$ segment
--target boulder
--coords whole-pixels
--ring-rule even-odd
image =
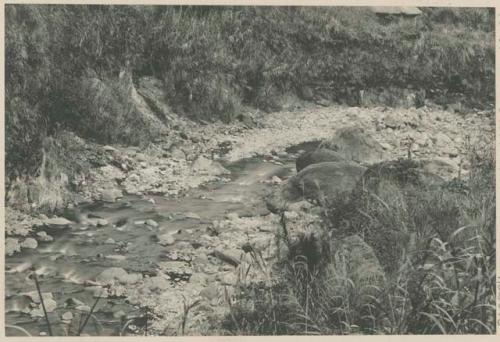
[[[285,182],[284,186],[281,190],[281,195],[285,201],[296,202],[305,199],[316,201],[320,203],[331,202],[341,195],[350,193],[354,188],[365,171],[365,168],[355,163],[349,162],[322,162],[324,163],[314,164],[307,167]]]
[[[312,151],[306,152],[299,156],[296,162],[296,168],[298,173],[303,169],[310,165],[325,162],[335,162],[344,161],[345,159],[341,154],[335,151],[329,149],[323,148],[319,148]]]
[[[441,187],[445,183],[444,179],[431,171],[436,164],[430,161],[422,161],[406,159],[388,161],[375,164],[369,167],[363,175],[357,187],[379,194],[380,189],[389,183],[393,186],[401,190],[405,190],[413,188],[417,188],[421,190],[428,189],[435,189]]]
[[[332,138],[321,145],[322,148],[327,148],[335,151],[343,158],[364,164],[370,164],[383,161],[387,159],[383,146],[362,128],[353,126],[353,127],[342,128]]]

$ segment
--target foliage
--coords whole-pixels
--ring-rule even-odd
[[[377,165],[368,172],[366,186],[354,190],[349,201],[341,199],[324,207],[325,225],[290,238],[283,223],[287,254],[279,261],[279,271],[274,282],[280,285],[269,287],[263,293],[273,293],[274,298],[285,298],[279,307],[265,296],[258,302],[247,295],[240,306],[232,305],[234,324],[227,329],[234,331],[236,326],[247,334],[495,334],[496,263],[495,258],[495,174],[494,149],[490,141],[484,145],[469,148],[469,157],[472,167],[469,176],[461,180],[462,186],[426,187],[415,172],[415,163],[410,160]],[[279,329],[263,324],[259,319],[260,312],[280,314]],[[347,246],[347,255],[357,249],[352,259],[340,257],[344,241],[352,241]],[[251,306],[248,301],[253,303],[254,310],[242,310]],[[380,261],[382,277],[376,260]]]
[[[251,7],[143,6],[6,5],[6,84],[7,178],[13,178],[17,174],[34,174],[40,165],[39,148],[41,140],[61,128],[68,128],[87,138],[97,138],[104,142],[140,143],[155,135],[150,129],[154,126],[137,117],[141,114],[129,108],[123,98],[128,95],[115,86],[121,72],[131,73],[134,80],[146,75],[155,77],[163,81],[168,102],[176,111],[197,119],[230,121],[247,105],[267,111],[279,110],[282,95],[291,94],[310,100],[321,98],[359,105],[359,92],[365,89],[408,88],[425,91],[426,97],[443,103],[457,96],[470,105],[481,106],[492,102],[494,97],[494,73],[493,14],[490,9],[425,9],[423,16],[417,20],[400,18],[385,22],[365,8]],[[109,89],[99,98],[85,87],[90,78],[101,80]]]

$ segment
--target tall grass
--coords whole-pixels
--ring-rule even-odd
[[[197,119],[229,121],[248,105],[269,111],[280,109],[283,94],[302,97],[308,100],[321,98],[359,105],[359,90],[372,89],[376,92],[388,87],[424,89],[427,97],[446,103],[458,97],[474,106],[481,106],[493,101],[494,85],[493,12],[488,9],[426,9],[421,19],[384,22],[366,8],[248,7],[172,6],[91,6],[7,5],[6,10],[6,89],[7,175],[10,180],[18,174],[34,174],[40,165],[39,146],[44,137],[60,129],[70,129],[84,137],[97,139],[107,143],[119,142],[137,144],[154,136],[156,125],[145,121],[127,105],[129,93],[120,88],[126,82],[116,83],[122,70],[130,72],[134,80],[145,75],[153,76],[163,81],[167,101],[176,111]],[[101,85],[97,89],[87,84],[93,80]]]
[[[394,168],[389,173],[379,172],[375,182],[366,181],[352,193],[350,201],[340,200],[325,207],[325,225],[310,229],[284,240],[288,246],[278,262],[278,270],[274,287],[266,287],[260,291],[273,293],[275,298],[282,298],[280,308],[264,297],[253,299],[253,310],[247,302],[252,300],[241,298],[242,305],[233,309],[245,334],[495,334],[495,271],[495,163],[491,141],[484,146],[469,148],[469,158],[473,167],[468,177],[458,187],[456,182],[435,187],[427,187],[419,181],[417,170],[412,168],[413,161],[400,161],[400,169]],[[270,311],[280,315],[279,329],[273,329],[259,320]],[[228,331],[234,331],[234,326],[227,324]]]

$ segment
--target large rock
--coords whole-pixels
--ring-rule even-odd
[[[288,180],[282,190],[283,199],[293,202],[306,199],[322,203],[334,201],[339,195],[347,194],[352,191],[365,171],[365,168],[352,162],[325,162],[322,163],[310,165]]]
[[[345,161],[345,158],[339,153],[335,151],[329,149],[323,148],[319,148],[312,151],[305,152],[301,155],[300,155],[296,161],[296,168],[298,173],[303,169],[310,165],[325,162],[334,162]]]
[[[333,138],[323,143],[321,147],[332,149],[346,159],[365,164],[370,164],[382,161],[388,159],[381,144],[377,141],[367,132],[361,128],[357,127],[348,127],[339,130],[334,136]]]
[[[403,159],[378,163],[371,166],[367,169],[357,187],[379,194],[378,193],[388,184],[404,191],[416,188],[421,190],[426,189],[435,189],[441,187],[445,182],[443,178],[432,172],[437,164],[431,161],[423,161]]]

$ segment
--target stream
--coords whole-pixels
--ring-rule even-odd
[[[281,158],[274,156],[268,160],[258,157],[247,159],[225,166],[231,171],[230,180],[209,183],[187,192],[183,197],[174,199],[158,196],[126,196],[114,203],[95,203],[79,206],[76,211],[85,217],[107,220],[109,224],[99,227],[78,223],[73,224],[67,229],[57,230],[45,229],[55,239],[51,242],[40,242],[37,249],[23,249],[21,253],[6,257],[6,324],[21,327],[34,336],[47,335],[47,325],[44,317],[32,317],[29,313],[32,300],[24,294],[37,290],[31,275],[30,267],[36,268],[42,292],[50,292],[58,307],[49,315],[54,335],[64,335],[60,317],[66,312],[71,311],[76,319],[81,321],[87,314],[64,307],[69,301],[80,302],[90,307],[95,301],[94,293],[85,286],[87,281],[92,280],[104,270],[111,267],[121,267],[127,271],[147,275],[154,274],[155,264],[164,259],[166,251],[175,250],[175,245],[180,242],[196,242],[198,237],[206,231],[213,221],[223,219],[227,213],[237,213],[241,218],[268,214],[263,198],[270,185],[265,182],[274,176],[287,177],[294,171],[295,165],[289,154]],[[124,322],[114,314],[121,311],[137,326],[145,323],[141,309],[128,303],[124,298],[100,298],[94,311],[96,324],[88,324],[82,333],[93,335],[118,335]],[[151,219],[157,222],[163,233],[171,233],[175,238],[175,244],[167,247],[159,244],[156,239],[158,229],[142,223]],[[7,329],[7,335],[24,335],[19,330]]]

